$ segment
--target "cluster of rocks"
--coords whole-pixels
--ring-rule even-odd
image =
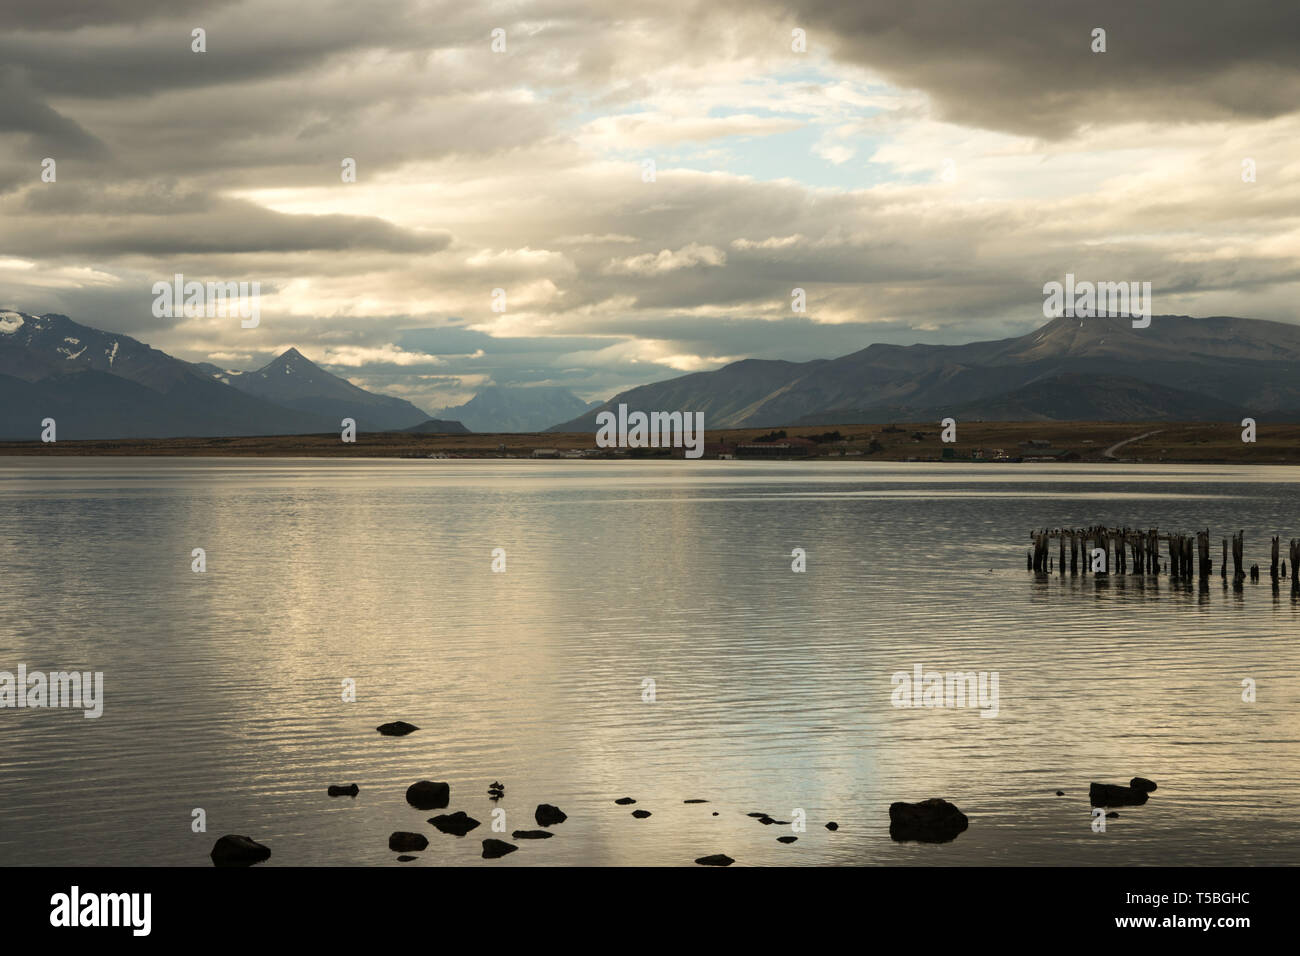
[[[735,862],[734,859],[724,854],[715,854],[695,859],[696,864],[708,866],[728,866]],[[751,812],[746,815],[765,825],[790,825],[791,821],[778,820],[763,812]],[[629,796],[625,796],[612,801],[619,806],[629,806],[637,803],[636,799]],[[635,819],[644,819],[653,815],[650,811],[640,809],[630,812]],[[777,837],[777,843],[790,844],[797,841],[799,837],[792,835]],[[683,800],[683,803],[688,805],[709,803],[708,799],[692,798]],[[837,822],[831,821],[825,824],[826,829],[833,832],[839,829]],[[719,816],[718,811],[713,811],[712,816]]]
[[[413,807],[423,810],[447,808],[450,801],[450,784],[424,780],[411,785],[406,792],[406,800]],[[441,832],[461,837],[480,826],[480,822],[460,810],[449,814],[442,814],[429,818],[428,822]],[[390,849],[419,851],[427,848],[428,842],[422,835],[399,832],[390,836]],[[567,815],[557,807],[547,804],[539,804],[533,814],[538,825],[544,827],[553,826],[567,819]],[[494,838],[482,840],[482,859],[496,859],[516,851],[519,846]],[[549,839],[554,834],[545,830],[514,830],[511,837],[517,840]],[[495,801],[504,795],[504,785],[494,782],[489,789],[489,795]],[[409,837],[418,837],[419,841],[408,841]]]
[[[916,803],[896,802],[889,805],[890,839],[901,842],[949,843],[969,827],[968,817],[953,804],[938,797]],[[1127,786],[1092,782],[1088,794],[1092,807],[1106,808],[1144,805],[1158,785],[1144,777],[1133,777]],[[215,866],[249,866],[269,859],[272,850],[247,836],[228,834],[218,839],[210,854]],[[421,780],[406,788],[406,802],[419,810],[446,809],[451,801],[449,783]],[[441,833],[463,837],[482,824],[462,811],[430,817],[428,821]],[[422,851],[430,845],[427,837],[418,832],[396,831],[389,836],[389,849],[399,853],[398,860],[404,862],[417,859],[409,854]],[[538,804],[534,814],[538,827],[549,828],[565,821],[568,815],[551,804]],[[482,840],[482,858],[496,859],[518,850],[518,845],[491,838]],[[385,736],[404,736],[420,729],[403,721],[394,721],[375,728]],[[547,840],[555,834],[545,829],[512,831],[512,840]],[[736,861],[723,853],[696,858],[695,863],[706,866],[728,866]],[[359,786],[355,784],[328,786],[329,797],[358,796]],[[764,826],[791,824],[763,812],[753,812],[746,814]],[[494,803],[504,797],[504,785],[495,780],[487,790]],[[612,801],[619,806],[632,806],[638,801],[627,795]],[[637,808],[630,813],[636,819],[650,818],[651,811]],[[777,837],[779,843],[791,844],[799,840],[794,834]],[[702,804],[710,802],[700,798],[684,799],[683,804]],[[840,828],[833,820],[824,825],[829,832]],[[1106,814],[1109,819],[1120,815],[1113,811]],[[1065,796],[1064,791],[1057,789],[1056,796]]]

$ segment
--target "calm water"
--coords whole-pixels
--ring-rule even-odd
[[[688,864],[701,854],[726,853],[742,864],[1295,864],[1300,858],[1300,602],[1267,581],[1267,535],[1300,536],[1300,470],[1267,468],[572,462],[87,459],[0,459],[0,670],[103,670],[104,716],[90,721],[74,710],[0,709],[0,864],[204,865],[217,835],[245,833],[272,847],[271,865],[395,865],[387,834],[402,829],[427,833],[431,846],[412,865]],[[1024,570],[1030,527],[1103,523],[1213,530],[1216,573],[1207,594],[1143,578],[1036,580]],[[998,671],[1001,710],[893,708],[891,675],[919,664],[933,670]],[[950,799],[970,816],[970,828],[949,845],[897,844],[888,839],[888,804],[934,796]],[[478,859],[493,809],[485,788],[502,780],[508,829],[533,829],[533,807],[548,801],[570,815],[555,834],[497,862]],[[416,779],[449,781],[455,809],[485,822],[465,839],[438,834],[402,796]],[[1123,783],[1137,773],[1159,782],[1150,802],[1091,832],[1088,782]],[[1235,593],[1218,579],[1218,536],[1240,528],[1265,580]],[[744,814],[761,810],[788,821],[794,808],[806,810],[809,829],[791,846]],[[405,739],[379,736],[374,727],[399,718],[423,728]],[[359,783],[357,799],[326,797],[327,784]],[[207,573],[190,571],[194,547],[207,549]],[[793,548],[807,550],[807,573],[791,573]],[[206,810],[208,833],[191,832],[192,809]],[[492,549],[506,549],[507,572],[491,573]],[[1258,701],[1242,702],[1242,678],[1258,681]],[[341,701],[343,679],[356,680],[357,702]],[[656,701],[643,702],[643,679],[655,680]]]

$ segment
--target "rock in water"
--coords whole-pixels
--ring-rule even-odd
[[[427,848],[428,840],[423,834],[405,831],[395,831],[389,837],[389,849],[394,851],[401,852],[421,851]]]
[[[629,797],[618,798],[614,801],[616,805],[631,805],[636,803],[636,799]]]
[[[937,797],[917,803],[896,802],[890,805],[890,837],[896,841],[912,841],[934,843],[949,842],[968,828],[968,818],[954,805]]]
[[[825,828],[830,831],[837,831],[839,827],[837,823],[832,821],[825,824]]]
[[[698,804],[710,802],[706,799],[697,799],[687,799],[683,801],[686,804]]]
[[[424,780],[411,785],[406,792],[406,799],[409,804],[421,810],[440,809],[446,808],[449,803],[450,789],[448,784],[444,782],[435,782]]]
[[[543,830],[516,830],[512,832],[512,838],[517,839],[548,839],[553,837],[554,833]]]
[[[554,806],[546,804],[541,804],[536,808],[535,815],[535,820],[539,826],[549,826],[563,822],[567,819],[567,815],[558,808]]]
[[[1115,819],[1120,817],[1120,814],[1116,811],[1112,811],[1105,814],[1106,818],[1111,819]]]
[[[483,848],[482,857],[486,859],[494,859],[504,856],[517,850],[518,846],[494,839],[485,839],[483,842]]]
[[[652,815],[650,811],[644,810],[638,810],[634,811],[633,810],[631,815],[635,818],[640,819],[648,818]]]
[[[1092,782],[1089,789],[1090,804],[1095,807],[1105,807],[1136,806],[1146,804],[1149,795],[1144,791],[1120,785],[1111,785]]]
[[[404,736],[419,729],[419,728],[402,720],[383,724],[377,727],[378,732],[387,736]]]
[[[428,822],[441,832],[453,834],[459,836],[463,836],[480,825],[480,821],[473,819],[461,810],[449,815],[441,815],[430,818]]]
[[[723,854],[717,854],[698,858],[694,862],[697,864],[705,866],[719,866],[723,867],[728,866],[735,862],[732,858]]]
[[[1065,795],[1064,791],[1058,790],[1054,793],[1058,796],[1062,796]]]
[[[1157,790],[1157,784],[1149,779],[1140,777],[1135,777],[1131,779],[1129,786],[1133,789],[1149,793]]]
[[[249,866],[268,859],[271,853],[269,848],[244,835],[224,835],[216,842],[209,855],[216,866]]]
[[[359,792],[359,787],[355,784],[345,786],[339,785],[330,785],[328,788],[328,795],[332,797],[339,796],[350,796],[355,797]]]

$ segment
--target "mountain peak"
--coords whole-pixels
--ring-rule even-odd
[[[290,347],[272,360],[255,374],[270,375],[268,374],[291,375],[297,372],[304,374],[310,374],[314,372],[324,372],[294,347]]]

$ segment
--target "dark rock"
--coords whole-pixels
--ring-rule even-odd
[[[733,859],[723,854],[718,854],[697,858],[694,862],[700,865],[709,866],[728,866],[735,862]]]
[[[421,851],[427,848],[428,840],[423,834],[405,831],[396,831],[389,836],[389,849],[394,851],[401,852]]]
[[[1111,811],[1105,814],[1106,818],[1111,819],[1119,818],[1120,814],[1116,811]]]
[[[1057,789],[1056,794],[1057,796],[1061,796],[1065,795],[1064,791],[1058,790]]]
[[[768,814],[760,812],[753,812],[746,814],[746,815],[752,818],[763,818],[768,816]]]
[[[837,831],[839,827],[837,823],[832,821],[825,824],[825,829],[832,831]]]
[[[711,814],[714,816],[719,816],[719,812],[715,811]]]
[[[480,825],[480,821],[473,819],[461,810],[449,815],[440,815],[430,818],[428,822],[441,832],[453,834],[459,836],[463,836]]]
[[[644,810],[636,810],[631,814],[634,818],[641,819],[647,818],[652,815],[650,811]]]
[[[896,802],[890,805],[890,837],[896,841],[913,841],[935,843],[949,842],[968,828],[968,818],[954,805],[937,797],[917,803]]]
[[[383,724],[377,727],[378,732],[387,736],[404,736],[419,729],[419,728],[402,720]]]
[[[1110,785],[1093,782],[1090,786],[1089,795],[1091,805],[1095,807],[1105,807],[1136,806],[1146,804],[1149,795],[1144,791],[1120,785]]]
[[[554,833],[543,830],[516,830],[512,832],[512,838],[519,840],[534,839],[548,839],[553,837]]]
[[[355,797],[359,792],[359,787],[355,784],[345,786],[337,785],[330,785],[328,788],[328,795],[332,797],[339,796],[350,796]]]
[[[549,826],[563,822],[567,819],[567,815],[554,806],[546,804],[541,804],[536,808],[535,815],[535,820],[539,826]]]
[[[628,797],[618,798],[614,801],[616,805],[631,805],[637,802],[634,798]]]
[[[700,804],[710,802],[705,799],[687,799],[683,800],[684,804]]]
[[[271,853],[269,848],[244,835],[226,835],[218,839],[210,853],[214,865],[221,867],[249,866],[268,859]]]
[[[775,819],[765,814],[757,818],[760,823],[764,825],[771,825],[776,823]]]
[[[504,856],[517,850],[518,846],[494,839],[484,839],[483,845],[482,857],[486,859],[494,859]]]
[[[1140,777],[1133,777],[1130,782],[1129,786],[1133,789],[1149,793],[1157,790],[1157,784],[1149,779]]]
[[[785,844],[789,844],[797,841],[798,837],[791,835],[787,836],[784,836],[777,838],[777,841]]]
[[[410,855],[400,855],[396,858],[398,862],[408,862],[413,861],[417,859],[417,857]]]
[[[435,782],[424,780],[411,785],[406,792],[406,799],[409,804],[420,810],[442,809],[448,807],[450,796],[450,785],[444,782]]]

